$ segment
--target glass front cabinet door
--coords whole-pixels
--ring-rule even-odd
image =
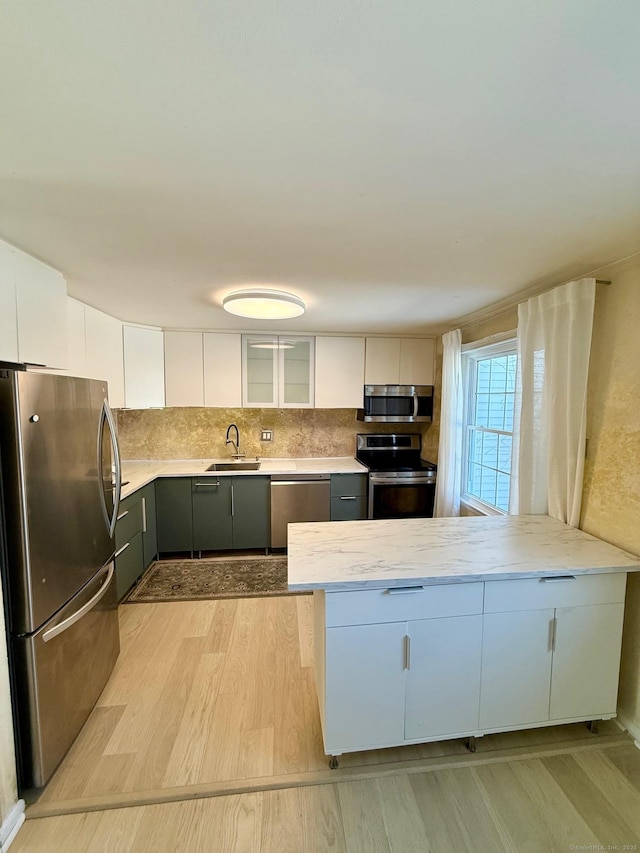
[[[267,407],[290,408],[314,407],[314,337],[252,335],[243,335],[243,406],[248,407]]]

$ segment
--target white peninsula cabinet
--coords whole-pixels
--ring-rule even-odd
[[[370,520],[353,522],[295,525],[290,532],[288,554],[289,587],[292,591],[313,590],[315,602],[314,640],[316,680],[326,755],[458,737],[470,738],[515,729],[603,719],[615,717],[627,571],[640,571],[640,559],[546,516],[510,516],[501,518],[461,518],[389,520]]]
[[[617,573],[576,576],[554,576],[538,579],[496,581],[485,583],[484,630],[482,653],[482,687],[480,709],[480,728],[484,730],[572,720],[576,718],[600,718],[615,715],[626,581],[626,575]]]
[[[483,585],[475,584],[405,587],[357,592],[316,593],[316,661],[321,660],[325,675],[317,684],[322,713],[325,751],[330,754],[454,736],[476,729],[480,690],[480,655]]]

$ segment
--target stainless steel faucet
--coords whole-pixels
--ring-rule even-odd
[[[246,456],[246,453],[240,451],[239,446],[240,442],[238,426],[234,422],[228,426],[225,439],[227,445],[232,444],[236,452],[232,454],[234,458],[238,459]],[[229,436],[232,429],[234,429],[236,436],[236,440],[230,439]]]

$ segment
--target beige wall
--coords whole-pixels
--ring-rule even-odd
[[[640,254],[597,271],[597,278],[611,280],[611,286],[599,285],[597,289],[588,392],[588,440],[581,526],[583,530],[640,556]],[[629,575],[624,631],[619,700],[620,716],[625,724],[630,725],[636,737],[640,736],[640,575]],[[489,320],[462,329],[465,344],[517,326],[517,308],[512,308]]]
[[[169,408],[144,410],[121,410],[117,412],[119,438],[122,456],[127,459],[206,458],[229,456],[233,448],[225,446],[225,436],[228,425],[234,421],[240,430],[241,449],[249,456],[286,458],[294,457],[355,456],[356,433],[373,432],[422,432],[425,450],[424,456],[437,445],[437,424],[428,424],[421,428],[408,424],[403,428],[397,425],[369,424],[356,420],[356,411],[343,409],[267,409]],[[269,443],[259,441],[261,428],[273,430],[273,441]]]
[[[632,259],[598,270],[598,278],[611,279],[611,286],[598,285],[589,378],[587,449],[581,527],[588,532],[640,556],[640,254]],[[640,575],[630,575],[628,579],[619,700],[622,722],[632,725],[636,737],[640,736]]]

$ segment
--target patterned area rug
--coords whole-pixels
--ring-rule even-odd
[[[154,561],[124,602],[127,603],[158,602],[244,597],[257,597],[289,594],[287,586],[287,556],[229,557]]]

